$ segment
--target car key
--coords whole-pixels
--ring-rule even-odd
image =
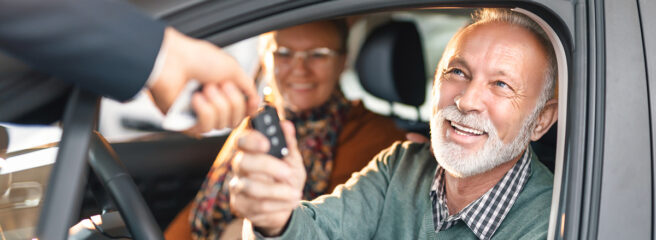
[[[283,134],[277,112],[273,106],[265,105],[263,109],[254,117],[251,120],[251,124],[253,128],[267,137],[270,143],[270,149],[268,153],[273,156],[278,158],[282,158],[288,154],[288,150],[286,145],[286,141]]]

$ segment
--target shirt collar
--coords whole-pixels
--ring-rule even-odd
[[[445,193],[444,175],[445,171],[439,164],[435,175],[435,179],[432,185],[430,195],[432,201],[433,213],[433,217],[436,232],[450,228],[461,219],[475,235],[480,239],[490,239],[505,218],[515,202],[528,179],[531,172],[530,161],[532,153],[529,146],[522,157],[504,176],[497,184],[476,200],[454,215],[449,216],[448,211]]]

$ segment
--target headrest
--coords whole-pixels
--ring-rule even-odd
[[[372,31],[361,48],[355,65],[361,84],[366,91],[377,97],[390,101],[416,106],[423,104],[425,100],[426,78],[423,50],[419,33],[414,23],[407,21],[391,21],[380,26]]]

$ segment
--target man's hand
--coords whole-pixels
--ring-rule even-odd
[[[276,236],[281,234],[290,218],[293,210],[298,204],[302,197],[302,191],[306,178],[306,174],[302,158],[298,150],[293,123],[284,120],[281,124],[287,143],[289,154],[281,160],[267,154],[270,145],[266,137],[255,130],[246,130],[238,141],[238,151],[232,164],[235,175],[229,184],[230,190],[230,206],[237,214],[250,220],[254,226],[263,234],[269,236]]]
[[[230,56],[212,44],[208,42],[191,38],[184,35],[169,26],[165,31],[162,49],[165,55],[162,70],[157,76],[154,84],[149,88],[156,104],[162,112],[166,113],[189,80],[194,79],[203,85],[203,91],[194,94],[192,98],[192,106],[198,118],[197,124],[185,132],[195,135],[215,129],[235,126],[246,116],[255,112],[259,101],[254,85],[254,81],[245,74],[237,62]]]

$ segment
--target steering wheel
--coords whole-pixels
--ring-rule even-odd
[[[100,133],[94,131],[91,137],[89,148],[89,164],[103,186],[115,204],[129,231],[134,239],[164,239],[162,232],[155,220],[146,203],[133,180],[127,172],[109,143],[104,139]]]

